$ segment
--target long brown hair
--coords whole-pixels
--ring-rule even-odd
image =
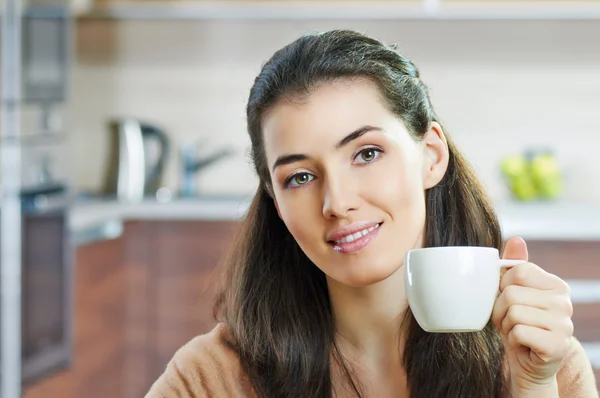
[[[389,109],[403,121],[415,140],[421,140],[433,120],[439,122],[430,102],[428,91],[413,63],[393,48],[363,34],[346,30],[335,30],[304,36],[276,52],[263,67],[251,90],[247,106],[247,120],[254,166],[260,183],[228,259],[225,282],[215,305],[215,316],[227,324],[235,348],[256,392],[262,397],[332,397],[332,361],[340,362],[348,384],[359,397],[361,388],[352,377],[349,364],[345,364],[335,344],[335,332],[325,275],[304,254],[278,215],[269,191],[270,177],[263,146],[262,123],[265,114],[279,101],[309,94],[318,85],[339,79],[368,78],[377,85]],[[405,319],[406,344],[402,364],[406,371],[411,397],[504,397],[506,393],[503,369],[503,346],[498,332],[491,322],[481,332],[449,334],[426,333],[419,326],[408,309]],[[453,246],[462,245],[495,247],[501,250],[502,240],[498,221],[488,198],[473,172],[448,136],[450,157],[447,172],[440,183],[426,192],[426,246]]]

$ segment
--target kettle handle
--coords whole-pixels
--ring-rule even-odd
[[[166,135],[163,131],[153,126],[147,125],[142,125],[141,128],[143,138],[156,138],[160,146],[160,154],[156,163],[148,172],[147,177],[147,186],[151,186],[158,182],[158,180],[165,166],[168,156],[170,148],[168,137]]]

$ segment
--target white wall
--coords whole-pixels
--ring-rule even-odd
[[[357,29],[389,42],[397,42],[401,51],[414,60],[430,88],[434,104],[446,127],[498,201],[508,198],[498,172],[498,161],[508,153],[523,150],[530,145],[541,145],[555,150],[565,170],[567,191],[565,199],[573,201],[600,201],[600,128],[597,120],[600,115],[600,23],[596,21],[529,22],[523,21],[364,21],[307,22],[289,21],[84,21],[78,23],[77,58],[73,71],[70,124],[72,128],[70,141],[76,182],[82,188],[96,190],[102,181],[107,141],[106,121],[114,115],[133,115],[164,126],[175,142],[166,177],[166,184],[175,191],[179,184],[178,146],[197,138],[207,138],[207,152],[225,145],[235,147],[239,155],[210,168],[197,181],[204,192],[251,192],[257,183],[248,163],[244,110],[249,88],[262,63],[277,49],[307,31],[340,28]]]

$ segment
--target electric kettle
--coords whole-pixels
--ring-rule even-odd
[[[148,196],[154,196],[160,186],[163,172],[168,156],[170,143],[167,135],[158,127],[144,123],[134,118],[122,118],[109,121],[109,148],[103,195],[110,197],[116,197],[119,201],[138,202]],[[153,143],[156,151],[151,151]]]

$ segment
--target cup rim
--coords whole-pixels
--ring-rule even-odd
[[[434,246],[430,247],[427,247],[415,249],[411,249],[408,253],[414,252],[431,251],[441,251],[451,249],[466,250],[489,251],[494,251],[498,252],[498,249],[494,247],[482,246]]]

